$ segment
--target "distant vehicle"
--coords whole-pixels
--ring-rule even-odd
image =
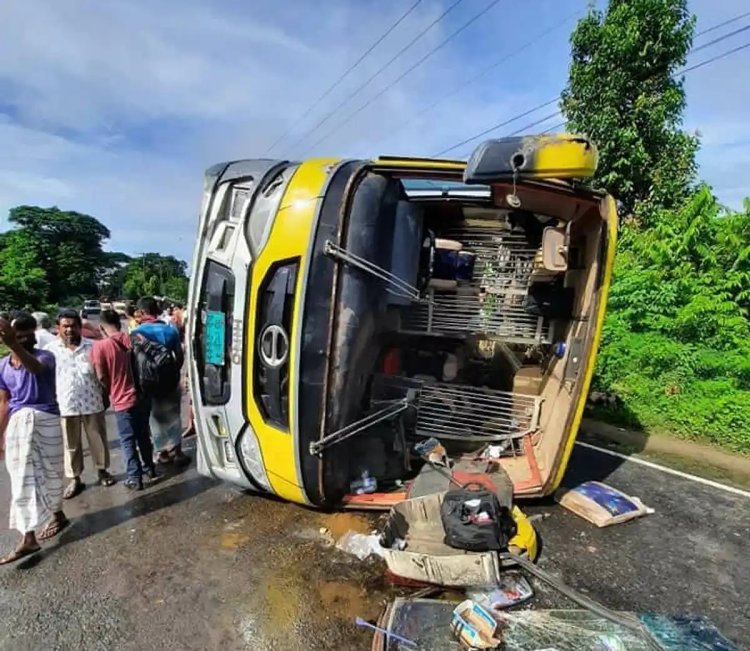
[[[86,319],[92,316],[98,317],[100,315],[102,308],[100,302],[97,300],[86,300],[81,310],[80,315],[82,319]]]

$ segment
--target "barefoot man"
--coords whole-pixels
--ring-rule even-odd
[[[63,444],[55,386],[55,360],[53,354],[35,348],[36,320],[30,315],[22,314],[11,323],[0,317],[0,340],[11,350],[11,354],[0,360],[0,457],[4,456],[11,483],[10,528],[19,530],[22,537],[16,549],[0,560],[0,564],[7,564],[34,553],[40,549],[35,530],[44,523],[49,522],[38,536],[39,540],[45,540],[57,534],[69,524],[62,510],[63,472]]]

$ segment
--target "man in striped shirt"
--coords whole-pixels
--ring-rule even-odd
[[[11,483],[10,527],[18,530],[22,537],[20,543],[11,553],[0,559],[0,564],[11,563],[40,550],[39,540],[45,540],[54,536],[69,524],[62,508],[63,476],[63,447],[55,385],[55,360],[53,354],[36,348],[36,321],[31,315],[21,314],[12,323],[0,317],[0,340],[11,350],[11,354],[0,360],[0,459],[4,456]],[[35,530],[46,522],[46,526],[37,537]]]

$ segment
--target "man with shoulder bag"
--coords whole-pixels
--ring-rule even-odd
[[[145,297],[138,300],[139,324],[131,333],[136,385],[149,408],[151,432],[158,463],[182,466],[190,464],[190,458],[182,452],[180,372],[184,359],[179,332],[173,325],[157,319],[160,313],[157,301],[152,297]]]

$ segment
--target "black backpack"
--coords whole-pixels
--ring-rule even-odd
[[[500,505],[496,494],[478,485],[468,485],[445,493],[441,507],[441,518],[445,534],[444,543],[454,548],[477,552],[506,550],[508,542],[516,533],[516,526],[508,508]],[[486,519],[479,521],[475,515],[480,513],[485,515]]]
[[[133,373],[139,394],[153,398],[164,398],[173,394],[178,386],[180,379],[180,368],[175,354],[162,344],[138,335],[131,336]]]

